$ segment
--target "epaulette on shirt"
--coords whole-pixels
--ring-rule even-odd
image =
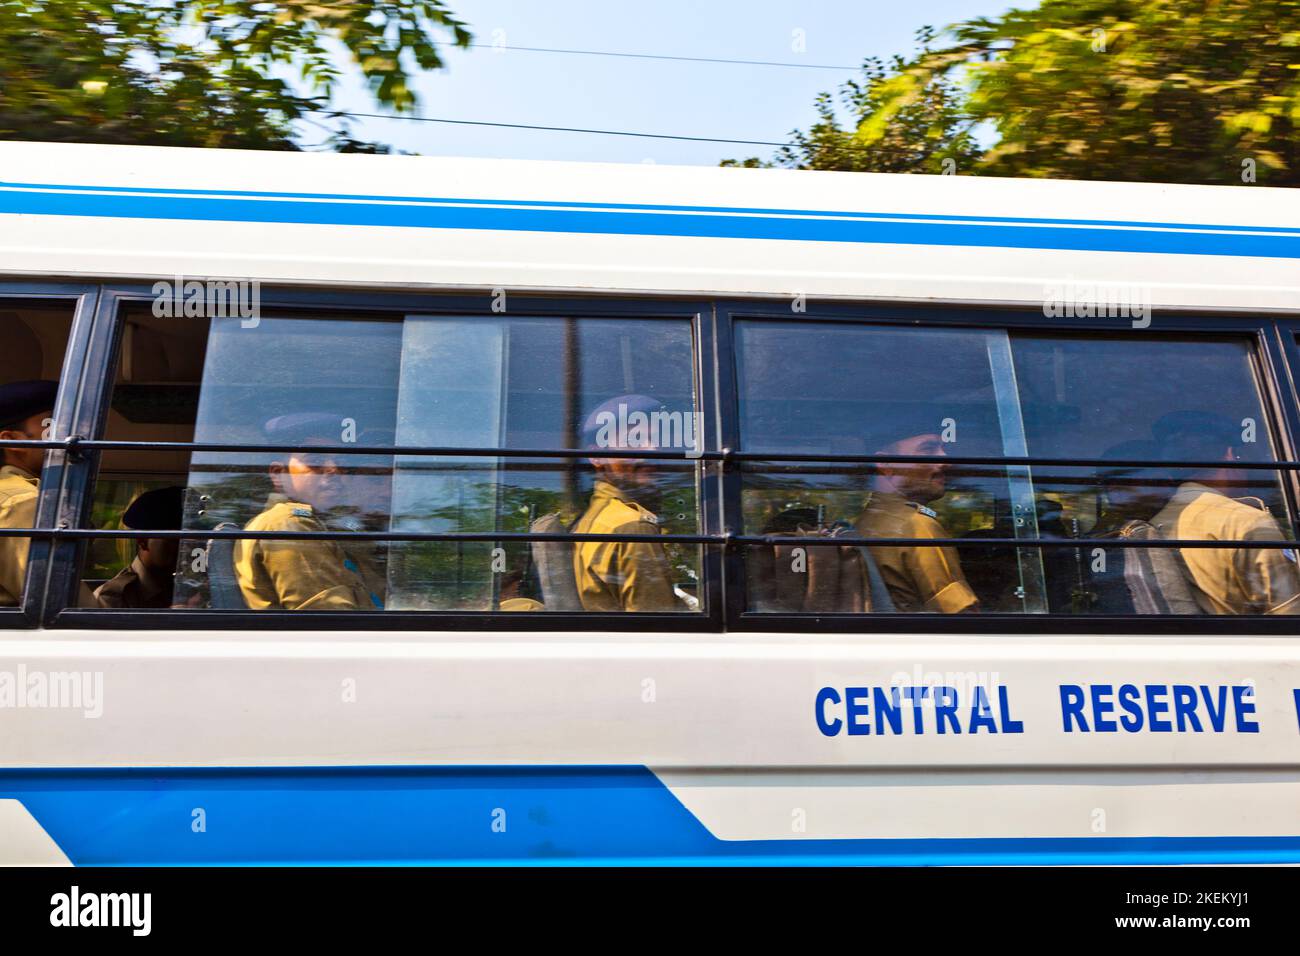
[[[1257,497],[1247,496],[1231,499],[1241,503],[1260,511],[1268,513],[1268,508],[1263,500]]]
[[[616,499],[628,507],[635,513],[637,520],[654,525],[658,525],[659,521],[657,514],[648,510],[638,503],[624,499]]]

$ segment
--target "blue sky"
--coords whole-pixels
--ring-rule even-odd
[[[449,6],[472,27],[477,44],[504,44],[506,49],[479,48],[447,52],[448,69],[420,76],[415,83],[424,115],[448,118],[776,141],[785,141],[790,129],[809,125],[817,92],[835,89],[853,70],[674,62],[525,52],[508,47],[521,46],[854,66],[867,56],[911,52],[916,28],[998,13],[1009,5],[997,0],[917,0],[911,4],[875,0],[660,0],[654,3],[600,0],[450,0]],[[770,147],[668,141],[553,132],[462,127],[394,120],[365,120],[356,127],[362,137],[380,140],[406,151],[434,155],[711,165],[727,157],[771,156]],[[352,111],[377,112],[355,78],[340,91],[335,103]]]

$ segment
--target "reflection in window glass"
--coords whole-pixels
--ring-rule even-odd
[[[1234,467],[1237,462],[1270,462],[1275,453],[1248,342],[1231,340],[1047,335],[982,331],[754,321],[738,327],[741,431],[745,450],[800,453],[1019,456],[1112,460],[1116,466],[974,468],[942,463],[854,465],[759,463],[746,468],[743,508],[747,532],[780,537],[855,533],[866,538],[961,538],[959,546],[752,546],[747,557],[749,607],[758,611],[1039,612],[1082,614],[1231,614],[1300,613],[1300,585],[1294,549],[1273,547],[1207,548],[1135,547],[1129,542],[1171,540],[1274,541],[1293,537],[1283,483],[1277,471]],[[1030,539],[1114,538],[1115,547],[980,545],[981,538]],[[1152,462],[1143,468],[1119,465],[1124,460]]]
[[[1275,456],[1248,342],[1204,339],[1182,341],[1138,337],[1012,337],[1029,449],[1036,456],[1176,462],[1269,462]],[[1060,467],[1034,470],[1039,529],[1044,536],[1130,539],[1273,540],[1292,537],[1281,477],[1276,471],[1225,467]],[[1057,548],[1044,553],[1051,609],[1071,613],[1194,613],[1217,614],[1300,613],[1300,586],[1293,551],[1274,548],[1107,548],[1091,549]]]
[[[237,319],[172,320],[129,314],[107,437],[294,446],[300,450],[106,454],[95,499],[108,527],[187,528],[196,532],[166,553],[155,540],[99,554],[99,561],[174,567],[174,586],[135,588],[116,606],[320,610],[690,610],[698,607],[699,549],[667,543],[597,544],[497,542],[492,532],[565,532],[599,510],[600,520],[577,529],[597,533],[698,533],[695,462],[575,458],[381,455],[312,451],[317,446],[581,449],[658,447],[689,451],[680,434],[649,442],[597,443],[583,428],[602,405],[649,402],[657,415],[695,425],[691,327],[686,321],[414,316],[405,318],[266,316],[253,328]],[[355,532],[482,533],[490,537],[472,542],[392,542],[363,539],[222,539],[207,534],[243,528],[263,532]],[[165,354],[172,339],[183,343],[174,365],[137,376],[134,352]],[[151,491],[178,502],[177,513],[136,505]],[[175,402],[133,403],[131,395],[143,391]],[[174,423],[156,409],[177,410]]]
[[[967,538],[971,546],[817,547],[753,546],[747,556],[750,605],[753,610],[955,612],[989,609],[1023,612],[1034,597],[1023,584],[1037,554],[979,546],[981,537],[1016,537],[1011,521],[1013,492],[1006,469],[930,463],[862,465],[783,464],[776,460],[750,464],[745,470],[743,506],[746,532],[786,536],[843,534],[876,538]],[[748,452],[991,456],[1007,454],[1005,418],[1017,419],[1014,390],[997,378],[995,357],[1006,358],[1006,336],[1001,332],[918,330],[833,323],[742,322],[738,328],[738,373],[742,447]]]
[[[589,321],[521,317],[461,318],[413,316],[405,323],[397,432],[400,445],[576,449],[601,446],[584,428],[594,413],[609,405],[617,426],[620,404],[629,415],[645,399],[665,421],[695,424],[691,330],[688,323],[633,319]],[[590,533],[698,533],[694,464],[623,459],[483,458],[422,458],[399,456],[394,478],[394,528],[404,531],[578,531]],[[683,611],[698,607],[699,547],[657,543],[535,544],[486,542],[400,543],[393,545],[390,606],[401,608],[453,607],[470,610],[610,610]],[[673,434],[651,443],[666,450],[683,450]]]

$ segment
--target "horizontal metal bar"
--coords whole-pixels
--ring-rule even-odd
[[[1171,468],[1285,470],[1300,470],[1300,460],[1251,461],[1229,460],[1171,461],[1167,460],[1071,458],[1040,456],[874,455],[744,452],[730,450],[690,452],[665,451],[660,449],[524,449],[444,446],[303,445],[283,444],[198,442],[162,442],[86,439],[75,436],[64,440],[0,440],[0,448],[39,448],[63,450],[164,452],[169,451],[327,454],[380,456],[584,459],[588,458],[638,458],[669,461],[693,461],[786,462],[866,464],[901,463],[1000,466],[1038,466],[1165,469]]]
[[[726,536],[678,534],[631,534],[508,532],[454,532],[450,533],[383,531],[278,531],[175,529],[27,529],[0,528],[0,537],[29,537],[43,540],[56,539],[166,539],[189,540],[212,539],[227,540],[321,540],[393,542],[406,541],[530,542],[535,541],[573,542],[633,542],[699,544],[725,543]]]
[[[75,436],[64,440],[0,440],[0,447],[43,448],[70,451],[106,451],[113,450],[151,452],[183,451],[196,452],[296,453],[341,455],[451,457],[584,459],[589,458],[639,458],[672,461],[722,460],[728,453],[716,451],[684,452],[634,448],[612,449],[519,449],[442,446],[378,446],[353,444],[317,445],[253,443],[183,442],[162,442],[84,439]]]
[[[873,538],[824,536],[799,538],[779,535],[732,535],[730,541],[742,545],[788,545],[890,547],[917,546],[952,547],[995,547],[1080,548],[1087,547],[1110,548],[1185,548],[1204,549],[1225,548],[1232,549],[1267,548],[1291,549],[1300,546],[1297,541],[1284,539],[1254,540],[1168,539],[1143,540],[1130,538],[1068,538],[1058,539],[1002,537],[996,538],[920,538],[886,537]]]
[[[1290,549],[1300,546],[1300,542],[1286,539],[1254,540],[1091,538],[928,538],[886,537],[874,538],[821,536],[665,534],[494,532],[306,531],[278,531],[175,529],[0,529],[0,537],[26,537],[42,539],[128,539],[313,540],[393,542],[407,541],[454,542],[606,542],[747,545],[790,545],[870,547],[977,547],[1098,548]]]
[[[1300,461],[1288,460],[1257,462],[1234,460],[1177,461],[1141,459],[1105,459],[1028,456],[895,455],[777,454],[750,452],[731,452],[725,455],[726,460],[745,462],[775,462],[852,463],[870,464],[881,463],[943,463],[955,465],[1090,467],[1095,468],[1141,468],[1148,469],[1193,468],[1199,469],[1226,468],[1280,470],[1300,470]]]

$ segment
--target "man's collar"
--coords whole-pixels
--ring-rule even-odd
[[[19,466],[10,464],[6,464],[0,467],[0,475],[6,475],[17,476],[33,482],[38,481],[37,477]]]

